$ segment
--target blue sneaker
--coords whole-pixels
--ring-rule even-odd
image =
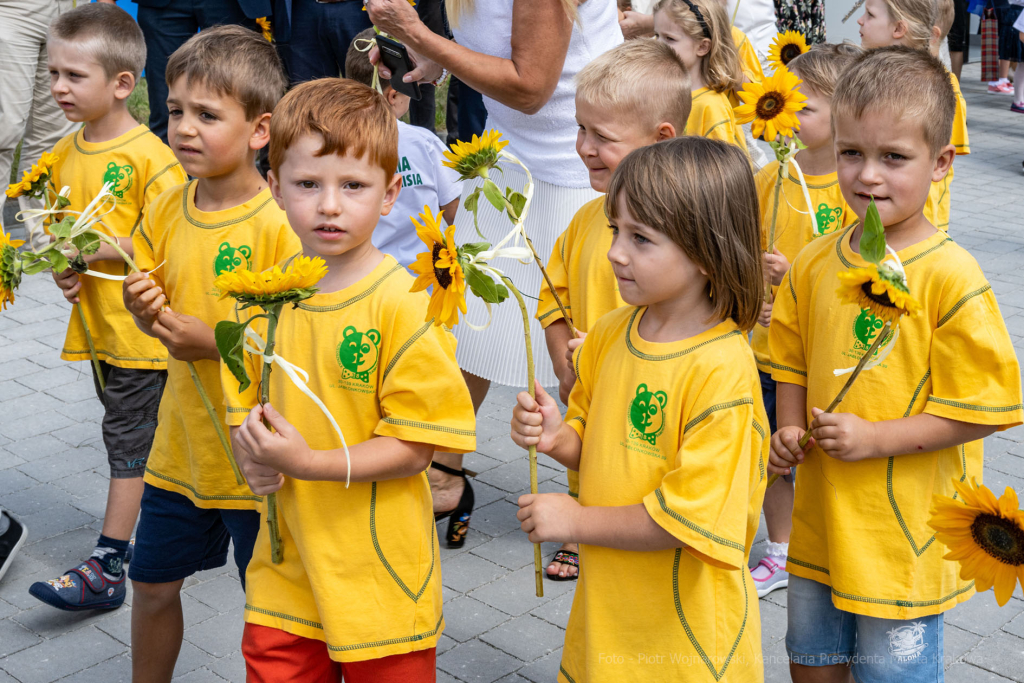
[[[97,559],[91,558],[56,579],[37,582],[30,587],[29,594],[47,604],[64,611],[76,611],[96,609],[115,609],[123,604],[126,594],[126,575],[123,571],[119,579],[111,580],[103,574],[102,566]]]

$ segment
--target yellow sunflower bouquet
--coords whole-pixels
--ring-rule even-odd
[[[935,495],[929,524],[935,531],[936,539],[950,550],[943,558],[960,564],[960,577],[964,580],[974,580],[976,590],[983,592],[993,588],[997,602],[1001,607],[1008,602],[1019,582],[1024,586],[1024,511],[1020,511],[1017,493],[1008,486],[999,500],[985,485],[953,479],[956,492],[952,497]]]
[[[261,405],[268,402],[271,372],[275,363],[287,377],[323,411],[340,437],[348,461],[348,448],[339,426],[321,400],[307,387],[302,375],[308,378],[307,374],[275,353],[277,328],[282,310],[287,305],[294,305],[313,296],[318,291],[316,284],[328,273],[324,259],[296,256],[282,267],[278,265],[260,272],[239,269],[219,275],[214,282],[214,287],[221,292],[221,299],[234,298],[240,311],[257,305],[264,311],[241,322],[221,321],[215,326],[215,340],[219,353],[228,368],[240,384],[239,391],[244,391],[252,384],[245,367],[244,352],[262,357],[263,362],[259,387],[260,391],[259,400]],[[267,495],[268,524],[270,531],[272,562],[279,565],[283,558],[276,493]],[[262,338],[250,328],[251,323],[260,318],[266,319],[266,339]],[[238,478],[237,466],[232,457],[232,465]]]

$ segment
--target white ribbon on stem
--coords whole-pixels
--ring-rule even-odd
[[[245,335],[247,341],[244,345],[245,351],[262,358],[264,362],[275,364],[280,368],[299,390],[314,402],[328,419],[341,441],[343,450],[346,458],[347,470],[345,485],[347,489],[350,485],[351,467],[350,455],[346,440],[340,427],[329,410],[319,397],[308,387],[309,375],[305,370],[287,361],[277,354],[265,354],[265,341],[253,330],[246,328]],[[248,341],[252,342],[251,346]]]

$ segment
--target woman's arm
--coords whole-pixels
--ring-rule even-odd
[[[415,55],[437,63],[474,89],[505,105],[528,114],[533,114],[540,110],[554,92],[564,64],[573,25],[559,0],[515,0],[513,7],[511,44],[512,50],[511,60],[478,53],[434,33],[420,21],[415,11],[406,0],[368,0],[367,7],[371,19],[379,29],[403,42]],[[478,0],[478,11],[485,11],[486,0]],[[421,76],[421,67],[409,74],[413,77]]]

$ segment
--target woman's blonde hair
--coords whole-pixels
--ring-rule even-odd
[[[939,24],[939,7],[935,0],[883,0],[890,18],[893,23],[903,22],[906,27],[906,33],[903,39],[905,45],[912,48],[928,51],[930,46],[933,28]]]
[[[718,321],[730,318],[747,331],[755,324],[761,309],[763,286],[759,202],[747,155],[734,145],[697,136],[683,136],[637,149],[626,156],[613,174],[605,200],[606,214],[614,221],[624,207],[635,220],[668,237],[695,263],[708,274],[708,293],[714,309],[712,319]]]
[[[689,37],[698,42],[705,38],[710,38],[711,48],[703,58],[700,69],[701,77],[707,87],[717,92],[725,92],[737,89],[743,80],[737,49],[732,39],[730,21],[722,4],[717,0],[669,0],[660,0],[655,7],[655,12],[663,11],[667,13],[673,23],[681,28]],[[703,25],[690,5],[697,8],[703,21]]]
[[[476,0],[446,0],[445,7],[450,26],[458,26],[460,15],[464,12],[471,12],[475,9]],[[579,0],[559,0],[567,16],[575,23],[578,19],[577,7],[582,2]]]

